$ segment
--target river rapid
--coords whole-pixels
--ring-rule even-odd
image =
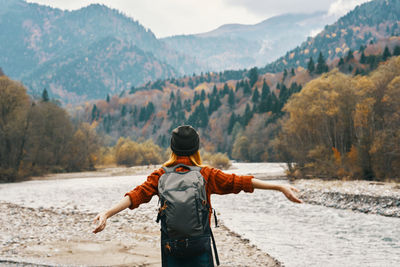
[[[400,261],[400,219],[396,218],[337,209],[316,205],[290,203],[280,192],[256,190],[253,194],[243,193],[220,196],[212,195],[212,203],[224,225],[243,237],[287,266],[397,266]],[[38,209],[57,209],[69,211],[96,212],[106,209],[116,202],[128,191],[145,180],[145,175],[133,175],[131,176],[122,176],[33,181],[20,183],[0,185],[0,201]],[[284,165],[267,163],[251,164],[235,163],[230,171],[239,174],[253,174],[257,177],[281,177],[284,172]],[[144,204],[138,209],[150,209],[155,212],[157,204],[156,196],[149,204]],[[273,183],[289,183],[285,180],[272,180]]]

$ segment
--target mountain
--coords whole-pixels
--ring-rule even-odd
[[[351,80],[365,92],[364,98],[370,96],[365,93],[374,84],[371,79],[378,81],[377,86],[388,82],[383,73],[387,71],[394,73],[386,65],[397,66],[392,63],[398,61],[400,54],[400,37],[398,31],[399,1],[387,1],[377,0],[360,6],[353,10],[333,24],[325,27],[322,33],[302,44],[310,50],[304,55],[304,62],[307,66],[309,55],[315,56],[313,71],[301,66],[296,49],[261,70],[254,67],[249,70],[214,72],[210,72],[178,78],[172,78],[149,83],[126,94],[88,103],[73,111],[74,117],[82,119],[96,126],[98,131],[110,137],[110,142],[116,142],[121,135],[136,140],[140,138],[151,139],[165,148],[168,144],[168,134],[174,127],[184,124],[190,124],[197,128],[202,136],[202,148],[208,151],[225,152],[233,156],[238,153],[243,155],[237,159],[254,161],[277,160],[276,153],[272,148],[274,139],[279,131],[279,123],[286,111],[284,107],[292,95],[299,92],[306,86],[314,86],[320,93],[314,95],[323,101],[328,97],[332,102],[336,97],[347,98],[336,94],[326,94],[321,92],[334,88],[345,80]],[[238,26],[221,27],[218,31],[227,33]],[[390,95],[376,102],[378,106],[390,99]],[[326,121],[327,125],[336,125],[333,117]],[[326,76],[331,78],[332,86],[326,86]],[[398,89],[397,83],[391,83],[389,88]],[[336,102],[332,107],[348,103]],[[267,68],[277,67],[271,72],[267,72]],[[336,127],[327,126],[327,132]],[[327,147],[330,153],[334,144]],[[321,108],[314,113],[324,113]],[[324,60],[322,55],[327,51],[332,51],[327,53]],[[333,108],[326,113],[337,112]],[[321,51],[321,60],[316,60]],[[358,46],[358,51],[350,50]]]
[[[209,70],[218,71],[229,69],[237,69],[250,68],[256,66],[265,66],[265,64],[274,60],[294,47],[304,40],[314,32],[319,32],[327,24],[334,22],[335,17],[329,16],[323,12],[316,12],[311,14],[286,14],[270,18],[254,25],[232,24],[224,25],[215,30],[201,34],[189,35],[182,35],[164,38],[162,40],[178,51],[184,54],[192,55]]]
[[[31,90],[40,91],[46,86],[56,96],[67,96],[58,92],[74,92],[78,97],[91,99],[128,89],[130,85],[137,85],[152,80],[189,73],[199,70],[197,63],[192,58],[178,53],[156,38],[154,34],[132,19],[127,17],[118,11],[96,4],[74,11],[65,11],[36,4],[28,3],[21,0],[0,0],[0,27],[1,31],[0,40],[0,65],[6,74],[25,83]],[[62,98],[66,102],[75,100]]]
[[[299,66],[306,68],[311,56],[315,62],[321,52],[324,58],[330,61],[344,57],[349,51],[353,51],[359,52],[360,47],[375,43],[384,39],[389,39],[393,36],[400,36],[400,0],[376,0],[361,4],[331,25],[327,25],[317,36],[308,39],[296,48],[289,51],[283,56],[261,69],[262,73],[271,72],[279,72],[287,69],[299,67]]]

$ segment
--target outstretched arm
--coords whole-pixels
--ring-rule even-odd
[[[93,231],[93,233],[97,233],[101,231],[105,228],[107,219],[112,216],[127,208],[131,205],[131,201],[129,196],[125,196],[121,201],[110,209],[104,212],[99,213],[94,219],[94,223],[98,223],[96,227]]]
[[[290,201],[298,203],[302,203],[302,201],[296,197],[296,196],[293,191],[298,192],[300,191],[296,188],[292,186],[288,185],[283,185],[273,184],[257,179],[253,178],[252,180],[252,184],[254,188],[255,189],[274,190],[281,191]]]

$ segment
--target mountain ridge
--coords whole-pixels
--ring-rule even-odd
[[[297,45],[309,35],[314,29],[321,29],[328,23],[333,21],[334,17],[329,17],[323,12],[314,12],[310,14],[285,14],[273,17],[252,25],[240,24],[228,24],[222,25],[216,29],[208,32],[190,35],[178,35],[161,39],[176,50],[184,54],[196,55],[196,59],[210,71],[219,71],[229,69],[239,69],[250,68],[254,66],[262,67],[287,51]]]
[[[134,80],[131,75],[120,77],[126,85],[130,83],[136,85],[152,80],[180,75],[198,70],[198,65],[193,58],[183,55],[168,47],[157,39],[154,34],[132,18],[126,16],[117,10],[99,4],[95,4],[73,11],[66,11],[36,4],[29,3],[19,0],[15,0],[7,4],[0,14],[0,27],[4,30],[0,38],[0,63],[5,73],[14,79],[22,80],[32,92],[41,91],[45,86],[52,93],[54,88],[48,85],[52,83],[48,75],[37,77],[30,77],[28,73],[34,73],[36,69],[40,69],[48,61],[57,61],[48,72],[58,72],[66,64],[62,60],[79,52],[83,54],[91,44],[110,36],[125,42],[131,43],[131,47],[142,50],[145,54],[152,53],[153,57],[145,57],[151,61],[143,62],[144,66],[152,65],[157,68],[161,66],[163,70],[152,73],[141,74],[141,70],[135,70],[138,74]],[[99,72],[94,73],[78,73],[70,79],[85,81],[84,75],[98,76]],[[81,90],[80,95],[85,98],[100,97],[96,94],[92,94],[90,89]],[[90,87],[90,85],[77,83],[75,88],[63,88],[63,90],[79,91],[80,89]],[[108,93],[113,93],[105,83],[102,87],[104,97]],[[123,86],[117,90],[128,90],[131,88]],[[124,58],[120,57],[121,64],[124,64]],[[72,101],[69,99],[61,99],[65,102]],[[36,80],[41,82],[30,83]],[[101,71],[101,67],[95,70]]]

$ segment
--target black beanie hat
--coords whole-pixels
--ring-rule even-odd
[[[198,133],[197,132],[193,127],[188,125],[183,125],[185,126],[180,126],[176,128],[172,131],[171,144],[171,149],[176,155],[181,156],[188,156],[194,154],[199,148],[199,142],[200,142]]]

